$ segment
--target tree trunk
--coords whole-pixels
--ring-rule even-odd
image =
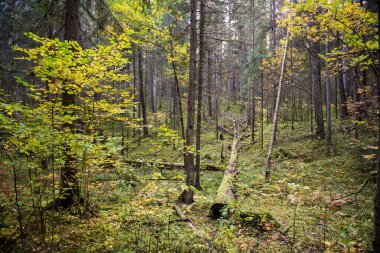
[[[334,93],[335,97],[335,118],[337,119],[339,118],[338,113],[338,76],[336,75],[334,80],[335,84],[334,82],[335,86],[334,84],[335,90],[335,95]]]
[[[183,113],[181,96],[180,92],[179,83],[177,72],[176,65],[174,61],[172,61],[172,65],[174,76],[176,92],[178,100],[179,109],[181,128],[181,135],[183,140],[185,140],[185,135],[184,124]],[[173,55],[172,56],[173,58]]]
[[[327,65],[326,67],[326,114],[327,126],[326,137],[327,145],[328,155],[330,155],[331,143],[331,133],[332,135],[331,128],[331,94],[330,75],[330,71]],[[329,52],[328,43],[326,45],[326,54]]]
[[[180,199],[184,204],[190,204],[194,202],[193,191],[190,187],[194,185],[195,178],[194,167],[194,153],[190,150],[193,144],[194,124],[194,107],[195,103],[196,75],[196,50],[197,52],[196,23],[197,0],[190,0],[190,48],[189,55],[190,53],[189,72],[188,101],[187,106],[187,115],[186,138],[186,144],[185,157],[184,162],[186,170],[186,185],[189,187],[181,194]]]
[[[205,0],[200,0],[200,14],[199,37],[199,51],[198,84],[198,97],[197,118],[196,141],[196,154],[195,181],[194,185],[197,189],[201,190],[200,177],[200,163],[201,159],[200,155],[201,141],[201,135],[202,107],[202,103],[203,81],[203,77],[204,71],[203,71],[205,51],[204,38],[203,34],[204,32],[205,18],[205,14],[204,10],[205,6]]]
[[[284,46],[284,50],[281,67],[280,78],[278,87],[276,103],[273,119],[272,127],[271,136],[266,163],[265,174],[265,179],[268,180],[270,176],[270,172],[272,156],[274,144],[276,137],[277,125],[278,115],[280,107],[281,98],[281,94],[283,82],[284,73],[288,47],[289,33],[287,30],[286,35],[286,41]]]
[[[228,165],[221,183],[218,189],[216,197],[213,204],[210,208],[210,215],[213,219],[217,219],[221,217],[224,209],[227,205],[234,201],[236,197],[234,189],[234,182],[233,184],[234,177],[238,172],[236,168],[238,160],[238,154],[240,147],[240,138],[238,129],[239,123],[235,119],[233,123],[234,127],[234,131],[233,129],[234,135],[233,140],[231,148],[231,153]]]
[[[150,56],[149,67],[149,79],[150,97],[151,109],[153,113],[156,113],[157,111],[156,103],[157,99],[157,91],[156,68],[155,57],[155,53],[156,52],[152,51]]]
[[[321,77],[321,64],[320,60],[317,56],[313,56],[313,67],[314,85],[315,105],[316,123],[317,125],[316,134],[319,138],[323,139],[325,138],[325,134],[323,116],[322,96]],[[316,53],[320,52],[320,47],[319,43],[314,43],[314,48]]]
[[[233,77],[230,75],[233,75],[234,71],[233,72],[232,48],[232,44],[231,42],[227,42],[227,111],[229,111],[232,97],[233,89]],[[228,18],[227,29],[227,33],[230,34],[232,33],[231,25],[232,13],[232,0],[228,0],[228,8],[227,12]]]
[[[314,123],[313,106],[313,83],[312,64],[311,55],[309,55],[309,105],[310,123],[310,130],[312,134],[314,131]]]
[[[345,88],[344,87],[343,74],[339,74],[338,76],[339,90],[340,95],[341,111],[341,119],[346,119],[348,116],[347,101]]]
[[[377,168],[376,189],[376,193],[374,201],[374,227],[375,235],[373,244],[373,248],[376,253],[380,252],[380,113],[378,116],[378,138],[377,159]],[[380,77],[379,72],[380,68],[377,68],[377,75],[375,75],[376,81],[376,85],[377,105],[379,109],[380,107]],[[380,4],[377,5],[378,9],[377,8],[378,15],[378,34],[379,44],[380,42]],[[378,60],[380,63],[380,50],[379,48],[377,52]]]
[[[359,75],[358,66],[356,66],[353,71],[354,79],[354,110],[355,128],[355,138],[357,139],[359,138],[358,133],[358,122],[356,121],[361,121],[362,119],[362,111],[360,103],[359,83]]]
[[[147,116],[145,99],[144,92],[143,74],[142,59],[142,51],[140,47],[138,47],[138,62],[139,82],[139,96],[140,100],[141,110],[143,121],[143,136],[145,137],[149,136],[148,135]]]
[[[208,106],[208,116],[212,117],[213,116],[212,99],[212,95],[211,97],[212,92],[212,88],[211,90],[212,84],[212,63],[211,53],[209,49],[208,51],[208,59],[207,76],[207,84],[208,92],[207,96]]]
[[[264,73],[262,69],[260,70],[261,82],[261,107],[260,120],[261,128],[260,126],[261,136],[261,149],[264,149]],[[261,58],[261,62],[262,64],[262,60]]]
[[[275,57],[276,55],[276,0],[270,0],[271,21],[271,27],[272,31],[271,35],[272,35],[271,41],[271,45],[272,57]],[[273,115],[275,110],[276,104],[276,96],[277,84],[275,80],[273,83],[273,92],[272,103],[273,103],[271,112],[272,114],[270,115]]]
[[[64,207],[69,207],[77,201],[80,195],[78,176],[78,169],[76,166],[76,156],[73,154],[69,145],[67,145],[65,149],[64,162],[61,172],[61,190],[60,205]],[[70,41],[79,41],[80,33],[80,0],[66,0],[65,5],[65,28],[64,39]],[[72,92],[70,83],[66,82],[63,84],[62,105],[65,109],[65,115],[72,115],[74,114],[67,111],[73,111],[70,107],[74,106],[76,102],[75,96],[75,92]],[[70,132],[73,132],[74,125],[66,122],[62,127],[68,128]]]
[[[251,73],[252,85],[252,107],[251,126],[251,143],[254,143],[255,141],[255,117],[256,113],[255,102],[256,104],[255,98],[256,92],[255,94],[255,89],[253,77],[253,73],[252,74]],[[255,31],[254,14],[255,2],[256,1],[252,0],[250,2],[251,13],[252,27],[252,39],[251,37],[252,43],[252,47],[251,49],[253,54],[255,47]],[[252,58],[251,66],[252,72],[254,67],[254,62],[255,64],[254,58]]]
[[[215,85],[214,104],[214,113],[216,125],[215,126],[216,135],[216,139],[218,139],[218,134],[219,116],[219,102],[218,98],[220,93],[221,81],[221,74],[222,68],[221,70],[221,65],[218,60],[218,56],[215,56]]]

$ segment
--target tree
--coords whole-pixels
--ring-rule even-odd
[[[251,77],[252,81],[252,106],[251,111],[252,109],[251,122],[251,143],[254,143],[255,141],[255,121],[256,111],[255,113],[256,108],[255,104],[256,102],[255,98],[256,94],[255,83],[254,85],[253,76],[253,72]],[[255,6],[255,2],[256,1],[252,0],[250,2],[250,8],[252,24],[252,29],[251,33],[252,39],[251,37],[252,43],[252,53],[254,53],[255,47],[255,25],[254,18],[255,10],[254,12]],[[252,58],[251,62],[252,72],[255,65],[255,64],[254,60]]]
[[[145,100],[144,89],[143,70],[142,63],[143,59],[142,55],[142,51],[141,47],[138,47],[138,70],[139,94],[139,103],[141,107],[142,116],[143,122],[142,120],[143,126],[143,136],[146,137],[148,136],[147,115],[146,105]]]
[[[283,55],[282,59],[280,76],[278,88],[277,92],[277,96],[275,108],[273,118],[270,143],[268,149],[268,153],[266,162],[265,173],[265,179],[268,180],[270,176],[270,171],[272,158],[272,154],[275,140],[276,140],[277,125],[278,116],[280,108],[281,96],[281,94],[285,69],[285,65],[287,56],[288,44],[289,36],[289,32],[287,29]]]
[[[196,54],[197,48],[196,25],[197,0],[190,0],[190,48],[189,52],[190,56],[189,73],[188,95],[187,110],[186,140],[185,155],[184,161],[186,173],[186,185],[189,187],[182,194],[180,198],[183,203],[190,204],[194,202],[192,186],[194,186],[195,179],[194,162],[194,153],[192,149],[193,142],[194,126],[195,97],[196,81]]]
[[[74,202],[78,200],[80,193],[79,189],[78,172],[76,165],[76,159],[69,145],[66,145],[64,164],[61,174],[61,195],[59,203],[64,207],[71,206]],[[80,14],[79,10],[80,4],[80,0],[66,0],[65,5],[65,30],[64,39],[70,41],[79,41],[80,37]],[[72,89],[72,85],[68,81],[64,81],[62,97],[62,105],[64,106],[65,114],[69,116],[73,116],[73,112],[72,108],[75,104],[75,93]],[[67,123],[63,125],[69,132],[73,132],[73,123]]]
[[[195,181],[194,185],[197,189],[201,189],[200,178],[200,163],[201,159],[200,155],[201,141],[202,114],[203,85],[204,70],[203,68],[205,60],[204,59],[206,55],[205,52],[204,34],[205,18],[205,0],[200,0],[200,14],[199,37],[199,50],[198,83],[198,96],[197,101],[198,105],[197,110],[197,118],[196,141],[196,152]]]
[[[326,75],[325,79],[326,87],[326,119],[327,123],[326,134],[326,138],[327,144],[328,154],[330,154],[331,144],[332,140],[331,139],[332,130],[331,127],[331,94],[330,75],[330,71],[327,67],[326,69]],[[329,49],[329,47],[327,43],[326,45],[326,53],[328,53]]]
[[[316,121],[317,125],[316,132],[317,136],[324,140],[325,137],[324,124],[323,115],[322,94],[321,73],[321,62],[318,56],[316,55],[318,54],[320,50],[320,46],[319,42],[314,42],[313,45],[314,54],[312,56],[312,70],[314,87],[314,93],[315,109]]]
[[[377,162],[376,166],[377,166],[376,189],[376,194],[374,200],[374,230],[375,234],[373,244],[374,252],[380,252],[380,113],[378,116],[378,131],[377,136],[378,134],[377,147]],[[377,101],[377,105],[379,109],[380,107],[380,75],[377,71],[376,81]],[[377,28],[378,43],[380,43],[380,5],[378,2],[377,7],[377,11],[378,17],[377,24],[378,30]],[[378,46],[377,53],[377,58],[379,64],[380,62],[380,49]],[[379,71],[379,68],[376,70]]]

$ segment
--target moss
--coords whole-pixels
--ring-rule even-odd
[[[252,227],[256,229],[263,230],[267,230],[274,227],[278,227],[280,226],[278,222],[275,219],[269,212],[259,213],[245,212],[241,212],[239,215],[240,222],[245,226]]]

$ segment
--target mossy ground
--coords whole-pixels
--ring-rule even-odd
[[[57,220],[54,232],[48,231],[52,236],[45,241],[45,248],[34,248],[38,251],[85,252],[246,252],[253,250],[257,252],[360,252],[369,248],[372,241],[374,181],[370,180],[359,193],[342,198],[358,190],[374,168],[372,163],[363,157],[370,154],[375,137],[364,126],[360,126],[359,139],[355,139],[352,133],[333,131],[333,145],[330,156],[327,155],[325,141],[316,139],[307,134],[309,127],[307,122],[297,122],[293,131],[288,124],[280,123],[278,130],[277,145],[274,151],[274,160],[270,182],[264,180],[264,167],[271,124],[265,124],[263,150],[258,143],[252,145],[245,139],[240,150],[238,167],[239,173],[235,181],[237,188],[237,201],[229,207],[234,215],[227,219],[213,220],[209,218],[208,213],[223,176],[223,172],[202,171],[201,180],[203,191],[196,191],[195,203],[189,206],[180,206],[184,214],[191,219],[198,231],[191,229],[186,222],[180,222],[173,208],[184,185],[185,176],[183,171],[175,170],[162,170],[156,167],[132,167],[125,165],[115,168],[109,168],[95,174],[90,188],[91,203],[94,214],[77,215],[63,212],[47,217]],[[176,144],[173,149],[173,140],[165,135],[142,139],[140,144],[133,142],[128,153],[128,159],[156,161],[182,162],[182,155]],[[202,134],[202,162],[226,165],[228,158],[228,147],[232,139],[226,134],[223,141],[217,140],[212,126],[205,122]],[[238,217],[241,212],[264,214],[269,213],[280,226],[275,227],[264,220],[261,228],[248,226]],[[115,155],[120,154],[120,137],[112,137],[110,141]],[[225,160],[221,162],[221,150],[223,145]],[[121,132],[116,128],[116,136]],[[210,242],[205,244],[204,239]]]

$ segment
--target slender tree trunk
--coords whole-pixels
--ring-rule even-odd
[[[233,78],[232,76],[234,72],[233,67],[233,63],[232,56],[233,58],[232,51],[232,43],[228,42],[227,47],[227,59],[228,57],[227,64],[227,111],[229,111],[233,92]],[[231,25],[232,13],[232,0],[228,0],[228,14],[227,33],[230,34],[232,33]]]
[[[172,61],[172,65],[174,76],[176,92],[177,93],[179,109],[180,118],[181,128],[181,135],[183,140],[185,140],[185,139],[184,120],[183,115],[182,103],[181,96],[180,92],[179,83],[177,72],[176,65],[174,61]]]
[[[295,112],[295,104],[294,91],[293,87],[290,87],[291,91],[290,91],[291,115],[291,130],[294,130]],[[294,74],[293,65],[293,52],[292,47],[293,49],[293,45],[291,42],[290,51],[290,56],[291,74],[291,79],[293,79],[293,72]]]
[[[78,169],[76,165],[76,156],[73,154],[69,145],[66,145],[65,152],[64,164],[61,171],[61,190],[60,205],[64,207],[69,207],[77,201],[80,195],[78,176]],[[80,14],[79,10],[80,6],[80,0],[66,0],[65,5],[65,28],[64,39],[70,41],[79,41],[80,35]],[[69,111],[74,111],[71,107],[76,105],[75,92],[71,91],[71,86],[69,82],[65,82],[63,86],[62,105],[65,109],[65,114],[73,117],[73,113],[69,113]],[[70,132],[73,132],[74,125],[65,122],[64,128],[68,128]]]
[[[149,136],[148,135],[147,116],[145,99],[144,90],[143,76],[142,57],[142,52],[141,47],[138,47],[138,58],[139,86],[139,96],[140,100],[141,110],[143,121],[143,136],[145,137]]]
[[[315,101],[315,105],[316,121],[317,125],[316,134],[319,138],[323,139],[325,138],[325,134],[323,116],[322,95],[321,78],[321,64],[320,60],[317,56],[313,56],[313,71],[314,81]],[[315,52],[319,52],[320,51],[320,47],[319,43],[314,43]]]
[[[355,128],[355,138],[357,139],[359,138],[358,133],[358,122],[356,121],[361,121],[362,119],[361,115],[362,113],[360,102],[359,83],[359,75],[358,66],[356,66],[353,71],[354,79],[354,102],[355,102],[354,106],[355,110],[354,109]]]
[[[286,41],[284,47],[284,51],[282,60],[280,76],[277,94],[276,104],[274,113],[272,127],[271,136],[266,163],[265,175],[265,179],[268,180],[270,176],[270,172],[272,157],[273,149],[276,135],[278,115],[280,107],[281,94],[283,82],[284,73],[288,47],[289,33],[287,30],[286,35]]]
[[[275,57],[276,55],[276,0],[270,0],[271,21],[271,23],[272,34],[271,43],[272,57]],[[273,104],[271,113],[272,111],[273,115],[275,110],[276,104],[276,98],[277,84],[275,80],[273,83],[273,92],[272,102]]]
[[[211,118],[213,115],[212,102],[212,98],[211,93],[212,95],[212,88],[211,90],[212,84],[212,62],[211,53],[209,49],[208,54],[208,59],[207,76],[207,84],[208,92],[207,96],[208,104],[208,114]]]
[[[221,83],[220,85],[221,79],[221,74],[222,68],[221,70],[221,65],[218,60],[218,58],[216,55],[215,60],[215,85],[214,104],[214,113],[216,125],[215,124],[216,138],[217,140],[219,136],[218,134],[219,116],[219,103],[218,96],[219,98]]]
[[[201,159],[200,155],[201,141],[201,133],[202,109],[203,77],[204,71],[203,71],[205,51],[204,39],[203,32],[204,34],[205,18],[205,14],[204,10],[205,6],[205,0],[199,0],[200,4],[200,14],[199,37],[199,51],[198,84],[198,97],[197,118],[196,141],[196,164],[195,171],[196,173],[194,186],[198,189],[201,190],[200,177],[200,163]]]
[[[310,123],[310,130],[312,134],[314,131],[314,123],[313,106],[313,73],[312,69],[313,63],[312,65],[311,55],[309,55],[309,105]]]
[[[261,127],[260,125],[261,131],[261,149],[264,149],[264,115],[264,75],[263,70],[260,70],[261,82],[261,106],[260,121]],[[261,58],[261,62],[262,64],[262,60]]]
[[[344,87],[343,74],[339,74],[338,76],[339,90],[340,95],[341,111],[341,119],[346,119],[348,116],[347,101],[345,89]]]
[[[251,61],[252,67],[251,65],[252,72],[251,76],[252,86],[252,107],[251,126],[251,143],[254,143],[255,141],[255,117],[256,113],[255,102],[256,104],[255,97],[256,93],[255,92],[255,87],[253,77],[253,70],[255,61],[252,57],[252,63]],[[254,52],[255,46],[255,29],[254,14],[255,2],[254,0],[250,0],[251,15],[252,25],[252,39],[251,37],[252,43],[252,52]]]
[[[156,113],[157,112],[156,103],[157,93],[156,74],[156,70],[155,53],[152,51],[150,55],[149,68],[149,79],[150,97],[151,109],[153,113]]]
[[[334,93],[335,97],[335,118],[337,119],[339,118],[338,113],[338,76],[336,75],[334,80],[335,86],[334,84],[335,90],[335,95]]]
[[[330,155],[331,147],[331,140],[332,138],[331,133],[332,135],[331,126],[331,94],[330,75],[330,71],[327,65],[326,67],[326,114],[327,126],[326,137],[327,145],[328,155]],[[326,48],[326,55],[329,51],[328,42],[327,41]]]
[[[374,235],[375,233],[373,244],[373,248],[375,253],[376,253],[380,252],[380,113],[378,116],[378,135],[377,162],[377,167],[376,190],[376,194],[374,200]],[[377,75],[375,76],[376,80],[376,88],[377,102],[378,110],[380,107],[380,77],[379,72],[380,68],[378,66],[377,71]],[[377,8],[378,16],[378,34],[379,44],[380,42],[380,4],[378,4],[378,10]],[[380,49],[378,49],[377,53],[378,60],[380,63]]]
[[[173,97],[172,109],[171,118],[172,128],[175,130],[177,130],[177,106],[179,98],[176,94],[177,94],[175,90],[176,90],[175,83],[173,84],[175,85],[171,85],[171,89],[170,90],[172,99]]]
[[[303,115],[304,117],[303,112],[303,96],[304,94],[302,90],[299,90],[299,95],[298,99],[299,101],[300,117],[300,121],[303,122]]]
[[[190,48],[189,55],[190,53],[189,74],[188,99],[187,110],[186,142],[186,148],[188,149],[192,148],[193,143],[194,123],[194,110],[195,100],[196,78],[196,50],[197,52],[196,23],[197,0],[190,0]],[[190,187],[194,185],[195,178],[194,167],[194,155],[192,151],[186,150],[184,162],[185,166],[186,174],[186,183],[188,187],[182,194],[180,198],[181,201],[186,204],[190,204],[194,202],[193,191]]]

